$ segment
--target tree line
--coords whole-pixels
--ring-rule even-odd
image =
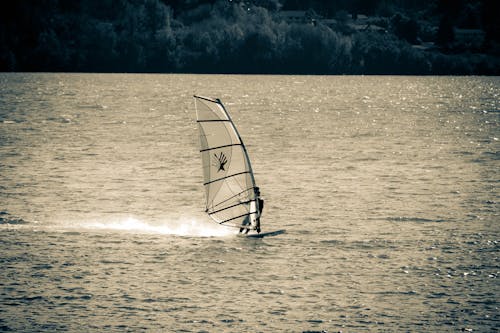
[[[308,74],[500,74],[497,26],[486,11],[489,2],[463,0],[460,9],[455,8],[459,0],[428,2],[434,4],[424,6],[418,1],[378,1],[258,0],[249,1],[223,0],[98,0],[76,1],[54,0],[22,0],[0,3],[0,71],[154,72]],[[453,36],[443,34],[449,26],[462,21],[471,26],[483,29],[487,36],[481,50],[453,52]],[[351,17],[363,13],[378,15],[383,31],[360,31],[351,29],[338,13],[346,13]],[[307,10],[311,12],[311,17],[337,17],[336,25],[326,25],[320,20],[298,24],[284,21],[279,14],[284,10]],[[426,26],[438,25],[439,30],[433,33],[439,49],[431,51],[418,49],[411,45],[426,37]],[[433,11],[433,22],[423,21],[422,17]]]

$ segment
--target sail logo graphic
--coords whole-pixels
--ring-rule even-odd
[[[223,152],[222,151],[219,155],[215,154],[214,153],[215,162],[214,166],[218,168],[217,172],[222,171],[226,171],[225,169],[225,165],[226,165],[228,161],[227,158]]]

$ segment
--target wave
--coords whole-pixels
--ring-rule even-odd
[[[426,218],[414,217],[401,216],[399,217],[387,217],[386,220],[396,222],[417,222],[421,223],[438,222],[446,222],[446,220],[442,219],[430,219]]]
[[[13,225],[27,224],[29,222],[27,222],[21,218],[16,217],[9,214],[8,212],[4,211],[0,211],[0,224]]]

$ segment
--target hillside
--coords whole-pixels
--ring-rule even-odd
[[[500,74],[500,46],[497,2],[492,0],[437,0],[433,1],[395,0],[320,1],[316,0],[256,0],[250,1],[210,0],[90,0],[77,2],[60,0],[23,0],[0,3],[0,71],[154,72],[324,74]]]

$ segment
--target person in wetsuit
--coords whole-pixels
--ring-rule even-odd
[[[264,200],[260,198],[258,198],[259,206],[259,213],[257,219],[256,227],[256,231],[259,233],[261,232],[260,225],[260,217],[262,213],[264,205]]]
[[[260,191],[259,187],[255,187],[254,190],[256,199],[258,200],[258,209],[256,221],[255,230],[259,233],[261,232],[260,225],[260,218],[263,210],[264,204],[264,200],[260,198]],[[250,228],[242,227],[241,227],[239,232],[242,233],[246,234],[249,232]]]

